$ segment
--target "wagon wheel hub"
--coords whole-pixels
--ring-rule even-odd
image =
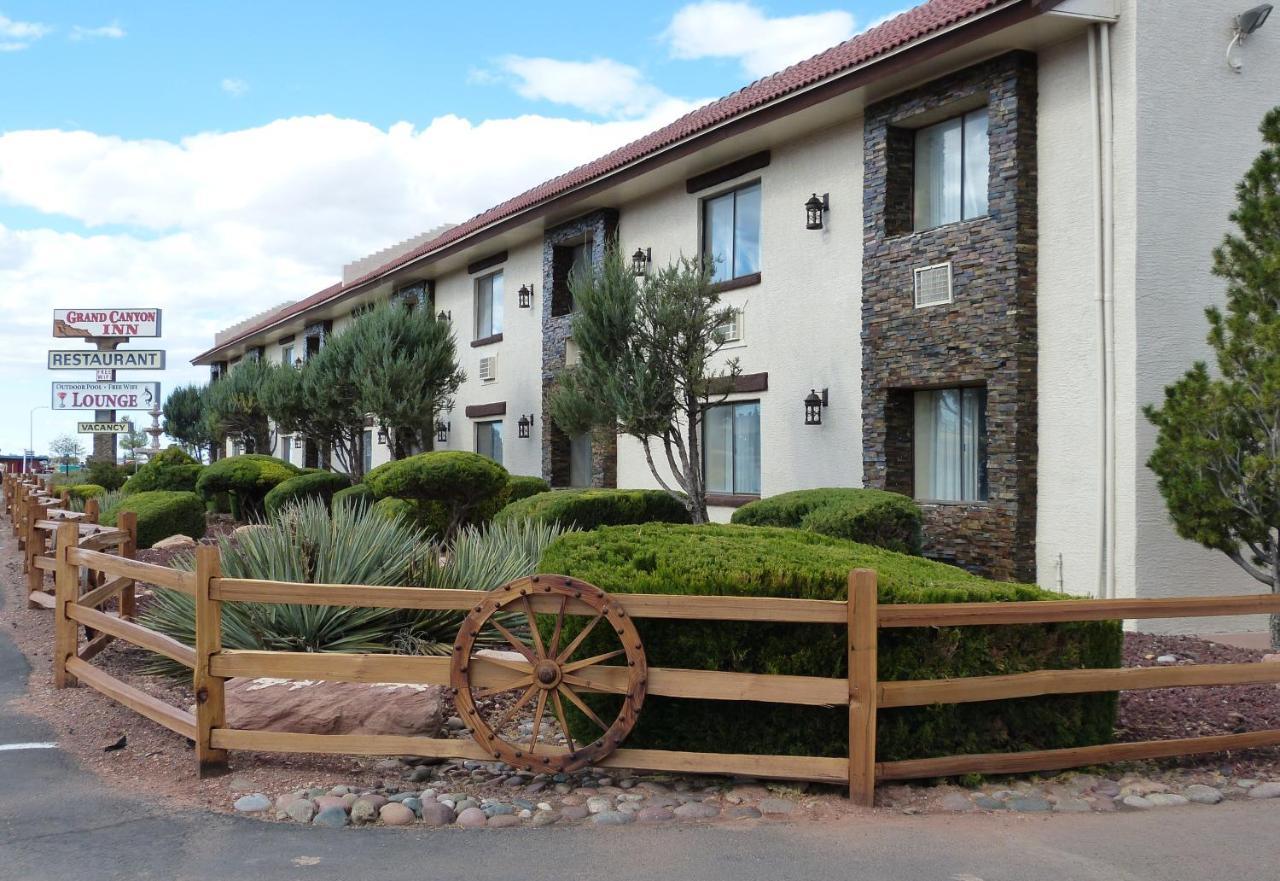
[[[488,592],[461,624],[452,655],[450,675],[457,711],[487,755],[516,767],[539,771],[572,771],[602,759],[614,750],[634,726],[646,693],[647,664],[639,636],[625,611],[600,589],[570,577],[542,575],[519,579]],[[566,711],[571,705],[600,732],[594,741],[576,745],[569,730]],[[611,723],[600,717],[598,703],[582,699],[589,691],[621,695],[621,707]],[[552,728],[548,717],[554,717],[567,740],[564,746],[547,742]],[[481,652],[477,646],[498,643],[505,652]],[[531,725],[517,725],[524,713],[532,717]],[[579,628],[571,619],[586,618]]]

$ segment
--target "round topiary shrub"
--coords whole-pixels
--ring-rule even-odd
[[[923,513],[912,499],[897,493],[865,488],[821,488],[789,492],[754,501],[736,510],[731,518],[731,523],[754,526],[773,526],[805,529],[824,535],[854,541],[904,553],[920,554]]]
[[[341,505],[360,505],[367,506],[372,504],[374,500],[372,492],[366,484],[358,483],[338,491],[333,494],[330,504],[331,510],[336,510]]]
[[[264,498],[264,509],[267,516],[273,517],[287,504],[306,498],[321,499],[327,508],[336,493],[351,487],[351,478],[347,475],[321,470],[313,470],[283,481],[272,488]]]
[[[100,485],[89,483],[63,487],[72,499],[81,501],[85,501],[91,498],[99,498],[107,494],[107,489]]]
[[[387,497],[377,500],[372,506],[372,511],[388,519],[401,519],[416,523],[419,519],[418,511],[414,502],[404,499],[392,497]]]
[[[1024,602],[1063,598],[1033,586],[990,581],[941,563],[792,529],[715,525],[687,526],[650,524],[563,535],[546,550],[537,571],[575,576],[613,593],[712,595],[844,600],[851,568],[877,570],[880,603],[930,603],[984,601]],[[1043,696],[1021,700],[881,710],[878,723],[878,758],[892,760],[954,754],[1056,748],[1107,742],[1113,734],[1116,694]],[[1122,633],[1119,621],[1040,625],[899,629],[879,632],[879,679],[936,679],[1013,673],[1042,669],[1102,668],[1120,666]],[[847,755],[848,709],[743,702],[672,699],[649,695],[627,746],[659,749],[826,756]],[[841,626],[680,620],[636,619],[650,667],[835,677],[847,674],[847,629]],[[586,657],[616,649],[609,633],[592,633],[575,657]],[[575,739],[588,742],[600,733],[576,711],[569,722]],[[617,712],[616,696],[591,694],[586,699],[612,715]],[[584,618],[569,618],[562,639],[570,639],[586,623]]]
[[[203,537],[206,527],[204,502],[196,493],[177,491],[146,491],[126,496],[101,518],[106,525],[115,526],[119,514],[124,511],[136,512],[138,528],[137,546],[143,549],[151,547],[155,542],[176,534],[183,534],[195,539]]]
[[[492,460],[475,453],[456,451],[424,453],[380,465],[366,475],[365,482],[377,499],[392,497],[412,501],[417,505],[419,520],[448,541],[461,527],[487,519],[508,482],[508,471]]]
[[[498,512],[494,521],[531,520],[548,524],[554,523],[589,531],[601,526],[660,522],[686,524],[691,522],[690,514],[683,504],[664,491],[636,489],[567,489],[537,494],[511,503]]]
[[[194,492],[203,467],[193,458],[176,446],[172,446],[152,456],[146,464],[139,467],[136,473],[127,480],[120,489],[126,494],[161,490]]]
[[[531,496],[550,491],[550,484],[542,478],[534,476],[518,475],[511,475],[501,497],[502,506]]]
[[[244,454],[218,460],[202,470],[196,483],[196,491],[207,501],[211,501],[220,493],[224,492],[230,495],[232,503],[232,514],[237,520],[261,515],[266,494],[277,485],[302,473],[300,469],[272,456],[260,454]]]

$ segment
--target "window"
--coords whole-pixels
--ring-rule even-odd
[[[703,257],[714,261],[712,282],[723,282],[760,272],[760,234],[761,188],[757,182],[703,201]]]
[[[368,473],[372,468],[372,460],[374,441],[374,434],[372,430],[365,430],[363,433],[363,457],[362,468],[364,473]]]
[[[718,405],[708,408],[704,415],[703,433],[706,491],[713,493],[755,495],[760,494],[760,406],[758,401]]]
[[[565,354],[565,367],[571,367],[577,365],[581,359],[580,349],[572,337],[568,337],[565,342],[566,343]]]
[[[574,487],[589,487],[592,482],[592,458],[591,435],[588,431],[570,438],[569,475],[569,486]]]
[[[282,346],[280,363],[284,366],[293,366],[295,358],[293,345]]]
[[[917,498],[942,501],[978,501],[987,499],[986,452],[986,392],[985,388],[967,387],[916,392],[914,396],[915,412],[914,450],[915,464],[915,494]]]
[[[986,214],[988,209],[988,167],[989,163],[988,116],[986,107],[917,131],[915,137],[914,228],[921,230],[976,217]]]
[[[502,422],[498,421],[476,423],[475,427],[476,437],[476,452],[491,459],[501,465],[503,458]]]
[[[288,436],[280,437],[281,451],[281,457],[285,463],[290,463],[290,460],[293,438]]]
[[[742,339],[742,310],[739,308],[733,308],[727,320],[717,327],[717,331],[720,335],[724,343],[729,343],[740,342]]]
[[[593,264],[593,238],[588,238],[581,242],[553,247],[552,317],[570,314],[574,309],[570,280],[575,272],[589,270]]]
[[[475,280],[476,339],[481,339],[501,333],[503,328],[503,272],[498,272]]]

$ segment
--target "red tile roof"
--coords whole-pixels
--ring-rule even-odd
[[[799,90],[1004,3],[1010,0],[930,0],[815,56],[759,80],[719,100],[700,107],[664,127],[588,163],[568,171],[479,214],[347,284],[329,287],[298,302],[284,312],[245,330],[235,338],[197,357],[196,362],[231,344],[326,301],[342,291],[352,289],[514,215],[621,168],[687,138]]]

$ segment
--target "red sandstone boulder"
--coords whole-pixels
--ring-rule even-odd
[[[226,709],[228,725],[232,728],[322,734],[375,734],[437,737],[443,728],[442,687],[435,686],[381,683],[377,684],[277,679],[238,679],[228,680],[226,687]]]

